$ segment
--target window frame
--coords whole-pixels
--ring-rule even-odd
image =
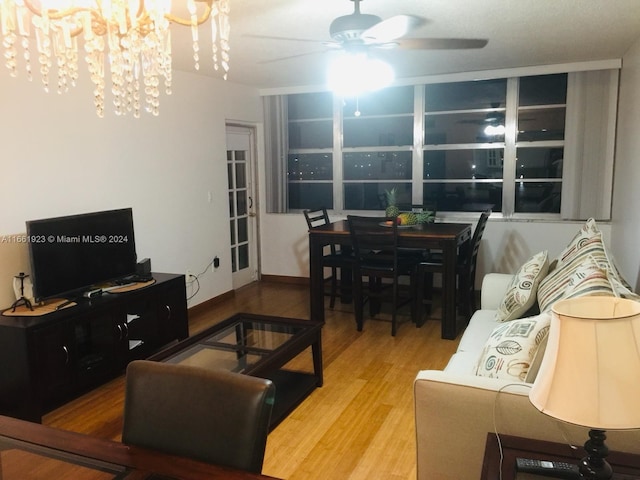
[[[515,212],[517,180],[516,175],[516,153],[518,148],[540,147],[565,149],[565,161],[563,165],[562,177],[521,179],[522,182],[541,183],[559,183],[563,189],[563,202],[566,188],[573,188],[573,181],[566,182],[569,162],[566,158],[567,140],[571,141],[568,132],[580,119],[571,118],[567,103],[562,105],[558,104],[527,106],[526,109],[556,107],[565,108],[565,131],[562,140],[517,141],[516,134],[517,116],[522,107],[518,108],[518,88],[519,76],[533,76],[563,73],[568,75],[574,72],[597,70],[596,68],[582,70],[569,68],[563,70],[539,71],[527,70],[514,72],[521,75],[507,78],[507,100],[505,108],[505,125],[506,129],[504,143],[498,142],[471,144],[455,144],[437,147],[437,149],[473,148],[486,149],[504,148],[504,163],[502,179],[473,179],[476,183],[501,181],[503,190],[502,211],[494,213],[493,217],[523,220],[559,220],[564,219],[562,211],[558,213],[532,212]],[[433,83],[454,83],[468,81],[468,78],[453,76],[456,78],[437,78],[405,86],[412,86],[414,90],[414,130],[412,146],[392,147],[392,151],[412,149],[412,180],[401,180],[402,184],[410,181],[412,189],[412,203],[422,203],[424,151],[435,148],[424,144],[424,99],[425,85]],[[333,96],[333,121],[334,129],[332,154],[333,158],[333,212],[339,214],[367,212],[372,210],[344,210],[344,183],[361,182],[365,181],[345,180],[343,174],[343,152],[352,151],[383,151],[386,147],[342,147],[342,98]],[[457,211],[441,212],[447,217],[468,217],[471,212]],[[607,65],[599,70],[618,70],[615,66]],[[501,77],[495,76],[482,78],[479,80],[489,80]],[[383,179],[367,182],[389,183]],[[567,89],[568,98],[571,87],[568,82]],[[302,209],[288,208],[292,212]],[[443,181],[460,182],[459,179]],[[298,93],[314,93],[312,90]],[[613,160],[606,158],[607,162],[612,164]]]

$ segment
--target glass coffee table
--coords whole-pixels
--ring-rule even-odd
[[[150,357],[149,360],[196,366],[204,368],[218,368],[272,380],[276,387],[276,396],[272,414],[271,425],[272,429],[281,421],[317,387],[323,386],[323,374],[321,332],[323,322],[244,313],[239,313]],[[307,369],[301,354],[307,350],[311,351],[312,367]]]

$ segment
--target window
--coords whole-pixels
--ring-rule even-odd
[[[539,212],[560,213],[560,205],[562,186],[565,131],[567,75],[549,75],[548,76],[526,77],[519,80],[517,122],[515,212]]]
[[[333,97],[329,93],[291,95],[287,97],[288,129],[288,160],[287,164],[288,198],[289,209],[315,208],[319,206],[324,206],[329,209],[334,209],[333,193]]]
[[[399,203],[411,203],[413,160],[412,156],[414,113],[414,87],[397,87],[344,102],[342,110],[343,126],[343,139],[342,158],[344,210],[380,210],[386,207],[384,190],[396,187]]]
[[[581,116],[582,112],[608,105],[617,94],[617,71],[569,73],[396,87],[338,102],[329,92],[286,95],[288,146],[287,178],[288,210],[323,207],[339,211],[384,210],[386,190],[395,186],[399,205],[420,204],[441,212],[475,212],[490,208],[506,217],[518,216],[528,218],[546,217],[581,218],[589,214],[577,208],[584,203],[584,197],[576,194],[578,186],[585,181],[582,165],[587,155],[597,159],[608,152],[591,147],[610,144],[605,126],[615,121],[615,112],[585,121]],[[599,200],[599,205],[592,207],[606,217],[610,199]],[[612,155],[608,155],[603,167],[604,176],[612,167]]]
[[[496,212],[502,211],[502,188],[505,148],[505,120],[507,89],[507,79],[425,85],[424,149],[423,188],[422,203],[438,211],[477,211],[489,208]]]

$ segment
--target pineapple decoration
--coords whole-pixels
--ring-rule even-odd
[[[418,225],[419,224],[424,224],[433,222],[435,219],[434,213],[431,211],[425,211],[417,213],[416,212],[416,217]]]
[[[400,212],[397,206],[397,202],[396,189],[395,187],[389,190],[385,190],[385,193],[387,205],[385,212],[385,216],[390,219],[394,219],[397,218]]]
[[[434,213],[430,211],[410,212],[400,212],[400,211],[397,205],[397,194],[395,187],[385,191],[385,195],[387,204],[385,211],[386,218],[396,221],[398,225],[404,225],[404,226],[430,223],[434,221]]]

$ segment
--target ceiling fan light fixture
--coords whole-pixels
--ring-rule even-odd
[[[502,124],[495,125],[491,124],[486,126],[484,130],[484,134],[488,136],[501,136],[505,135],[505,126]]]
[[[328,86],[331,91],[338,95],[346,97],[355,97],[361,94],[381,89],[390,85],[394,81],[395,75],[392,67],[384,61],[370,57],[365,53],[360,52],[354,53],[346,52],[337,58],[330,64],[328,72]]]

